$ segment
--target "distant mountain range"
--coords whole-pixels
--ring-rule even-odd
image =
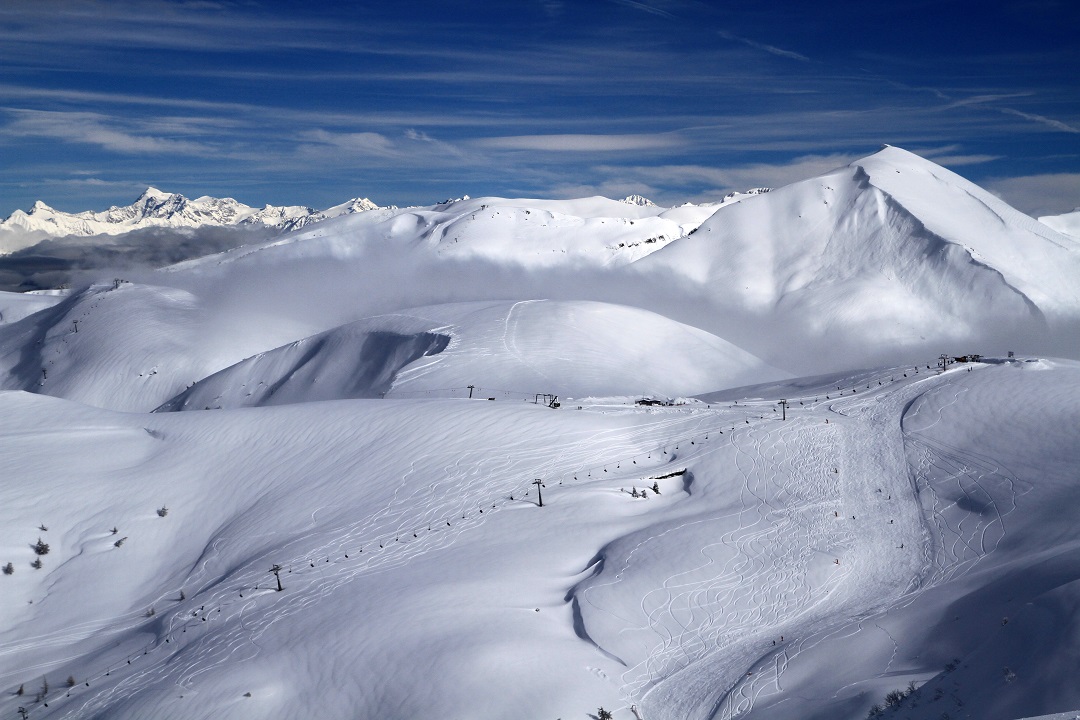
[[[115,235],[150,227],[181,228],[236,226],[253,226],[286,232],[333,217],[381,208],[368,198],[357,198],[323,210],[302,206],[266,206],[255,209],[234,199],[204,196],[194,199],[148,187],[133,204],[120,207],[114,206],[104,211],[62,212],[37,200],[28,212],[17,210],[0,224],[0,242],[0,255],[33,245],[36,241],[49,237]]]
[[[218,198],[207,196],[190,199],[181,194],[164,192],[149,186],[131,205],[111,207],[104,211],[85,211],[74,213],[59,211],[40,201],[35,202],[29,211],[17,210],[0,224],[0,256],[30,247],[47,238],[72,237],[111,236],[148,228],[257,227],[281,233],[289,232],[331,218],[379,209],[394,210],[396,206],[381,206],[366,198],[356,198],[322,210],[300,205],[251,207],[232,198]],[[641,207],[655,207],[654,202],[635,193],[620,202]],[[469,200],[468,195],[458,200],[445,203]],[[750,194],[765,191],[757,188]]]

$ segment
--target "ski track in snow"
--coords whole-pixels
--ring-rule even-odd
[[[111,639],[96,650],[107,669],[50,699],[49,717],[91,717],[147,686],[170,683],[186,696],[196,694],[199,678],[226,663],[258,656],[260,638],[274,626],[364,575],[400,567],[425,554],[444,551],[497,510],[528,500],[530,478],[542,476],[569,486],[593,483],[593,474],[617,482],[623,463],[638,471],[697,465],[723,450],[733,451],[742,494],[732,511],[694,518],[643,538],[606,582],[586,587],[581,600],[620,582],[642,548],[697,524],[735,521],[737,525],[697,551],[697,564],[674,573],[639,599],[639,617],[621,617],[622,633],[648,632],[653,638],[643,659],[624,670],[621,681],[626,704],[643,702],[648,718],[686,716],[702,699],[681,689],[717,681],[715,657],[722,654],[727,686],[712,716],[726,720],[750,712],[759,698],[781,692],[784,674],[805,650],[827,640],[866,630],[889,633],[874,620],[912,602],[925,590],[969,573],[1005,536],[1005,519],[1027,486],[993,459],[948,446],[925,433],[939,418],[923,418],[918,400],[926,393],[953,393],[953,403],[966,391],[944,375],[897,379],[898,370],[860,379],[869,387],[838,399],[807,395],[785,423],[772,413],[772,399],[709,409],[667,409],[645,424],[601,431],[548,448],[510,447],[476,465],[456,456],[443,460],[443,479],[426,485],[414,481],[412,474],[432,457],[417,457],[399,480],[389,503],[363,519],[319,529],[314,509],[310,526],[269,557],[250,561],[224,577],[214,577],[209,568],[225,536],[215,538],[184,584],[198,588],[190,599],[148,621],[134,613],[78,625],[0,650],[5,655],[32,645],[64,645],[95,633]],[[891,420],[900,459],[872,479],[844,454],[863,434],[878,433]],[[923,510],[876,531],[848,518],[870,504],[897,503],[904,493],[915,493]],[[875,562],[901,538],[919,551],[915,565]],[[276,593],[265,565],[279,563],[286,593]],[[958,502],[977,503],[986,513],[954,512]],[[817,585],[810,578],[824,565],[831,566]],[[945,496],[943,487],[953,487],[956,497]],[[783,633],[785,641],[767,645]]]
[[[100,712],[144,686],[167,682],[177,685],[186,696],[195,693],[195,680],[226,662],[255,657],[259,651],[259,638],[275,624],[332,594],[336,589],[364,575],[400,567],[420,555],[448,548],[464,533],[479,526],[490,513],[513,503],[527,502],[529,482],[535,475],[564,478],[586,475],[579,483],[587,483],[593,473],[638,457],[643,443],[655,442],[656,467],[674,462],[674,457],[660,460],[683,433],[688,439],[705,434],[703,413],[668,413],[648,423],[619,431],[601,431],[557,447],[523,453],[521,448],[509,448],[504,456],[465,467],[460,457],[447,458],[446,479],[426,487],[409,482],[412,469],[403,476],[390,503],[362,521],[298,535],[266,562],[252,563],[225,578],[208,578],[206,569],[212,557],[204,557],[187,582],[201,588],[181,609],[161,614],[163,630],[132,652],[112,657],[105,672],[90,676],[70,691],[69,704],[53,699],[48,709],[61,717],[81,717]],[[129,624],[117,626],[115,618],[97,623],[108,636],[120,636],[145,624],[148,618],[129,614]],[[273,579],[261,566],[280,563],[283,583],[289,591],[280,595],[272,589]],[[56,644],[82,639],[85,635],[70,634],[55,639]],[[609,462],[595,462],[600,443]],[[113,645],[130,649],[130,640],[124,637]],[[461,500],[465,497],[481,497],[485,500]],[[424,458],[413,460],[413,468]],[[197,597],[198,609],[191,609]]]

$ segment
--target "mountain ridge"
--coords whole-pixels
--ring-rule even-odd
[[[112,206],[106,210],[69,213],[57,210],[38,199],[28,211],[16,210],[0,224],[0,255],[30,246],[45,238],[72,236],[116,235],[150,227],[185,228],[236,226],[260,226],[280,232],[288,232],[328,218],[382,208],[367,198],[357,197],[321,211],[305,206],[275,206],[268,204],[260,208],[249,206],[230,197],[218,198],[204,195],[192,200],[179,193],[167,193],[149,185],[132,204],[125,206]],[[12,236],[5,239],[3,230]]]

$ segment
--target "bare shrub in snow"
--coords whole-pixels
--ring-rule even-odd
[[[886,708],[894,709],[898,709],[906,697],[906,693],[902,690],[893,690],[886,694],[884,700]]]

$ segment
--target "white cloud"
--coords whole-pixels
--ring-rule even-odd
[[[352,153],[386,156],[397,153],[390,139],[380,133],[370,132],[335,133],[321,129],[300,132],[300,138],[303,142],[329,146]]]
[[[1053,129],[1069,133],[1080,134],[1080,128],[1075,127],[1061,121],[1036,114],[1024,112],[1009,108],[997,108],[1000,112],[1012,115],[1038,123],[1042,124]]]
[[[556,152],[604,152],[630,150],[662,149],[683,146],[686,142],[680,137],[672,133],[659,133],[655,134],[632,134],[610,135],[574,134],[530,135],[485,138],[474,141],[480,147],[505,150],[530,150]]]
[[[145,132],[145,124],[138,121],[130,122],[97,113],[25,110],[9,110],[7,112],[15,118],[4,127],[4,134],[10,137],[41,137],[99,146],[104,149],[127,154],[171,154],[205,156],[216,154],[216,149],[204,143],[153,135]]]
[[[716,167],[697,165],[672,165],[623,167],[613,166],[602,166],[595,169],[609,176],[609,183],[639,184],[693,189],[697,193],[723,194],[732,190],[743,190],[754,187],[778,187],[822,174],[857,159],[855,155],[839,154],[803,156],[785,164],[756,163],[732,167]]]
[[[809,63],[809,58],[799,53],[741,37],[725,31],[718,31],[718,35],[722,38],[739,42],[749,47],[763,51],[777,56]]]
[[[1000,178],[984,182],[983,186],[1016,208],[1034,217],[1066,213],[1080,207],[1080,173],[1052,173],[1010,178]]]

